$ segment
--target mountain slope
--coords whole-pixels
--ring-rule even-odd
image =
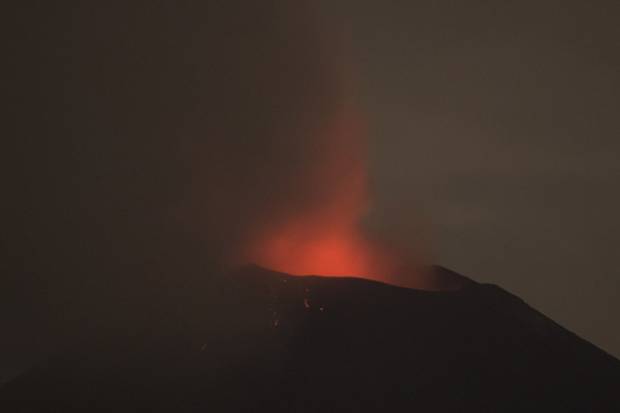
[[[1,411],[55,412],[60,411],[218,411],[399,411],[407,409],[427,412],[620,411],[620,362],[551,321],[499,287],[477,283],[440,267],[436,268],[435,276],[448,286],[460,286],[446,291],[427,291],[408,289],[357,278],[296,277],[251,266],[221,279],[213,299],[207,303],[201,328],[155,331],[134,336],[127,330],[83,344],[6,385],[0,392]]]

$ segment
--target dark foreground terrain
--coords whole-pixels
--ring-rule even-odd
[[[197,328],[176,320],[177,328],[149,331],[120,328],[96,339],[85,340],[5,385],[0,391],[0,412],[219,412],[223,411],[318,412],[410,411],[415,412],[620,412],[620,362],[546,318],[516,297],[495,286],[476,283],[440,267],[435,274],[450,290],[433,292],[401,288],[366,280],[350,278],[295,277],[250,266],[220,281],[212,298],[204,306],[204,317]]]

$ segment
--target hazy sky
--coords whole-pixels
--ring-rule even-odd
[[[620,251],[620,84],[620,3],[612,1],[524,1],[490,2],[340,0],[329,3],[352,47],[364,90],[364,100],[370,119],[376,213],[384,220],[402,220],[410,209],[413,216],[421,212],[431,220],[440,262],[479,281],[495,283],[516,294],[549,317],[620,357],[620,272],[617,258]]]

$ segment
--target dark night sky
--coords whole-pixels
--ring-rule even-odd
[[[620,278],[617,263],[620,241],[620,163],[620,126],[617,114],[620,103],[619,2],[485,2],[337,0],[323,1],[328,22],[318,36],[304,16],[307,11],[285,0],[237,5],[184,1],[89,6],[81,2],[21,4],[11,20],[8,52],[9,142],[5,163],[2,244],[8,252],[0,282],[0,334],[0,382],[46,352],[57,335],[102,313],[116,322],[147,299],[161,303],[190,284],[196,292],[203,282],[195,258],[222,256],[241,239],[243,231],[292,209],[310,209],[331,194],[304,175],[324,148],[309,138],[352,96],[348,82],[341,79],[340,60],[320,42],[344,43],[343,66],[350,67],[368,128],[373,210],[367,223],[411,244],[429,239],[438,262],[479,281],[501,285],[571,330],[620,357]],[[179,273],[195,274],[190,279],[165,275]],[[282,74],[282,56],[286,57],[286,72]]]
[[[431,219],[439,262],[483,282],[496,283],[513,292],[560,323],[620,357],[620,276],[618,260],[620,241],[620,120],[618,113],[620,106],[620,3],[611,1],[525,1],[493,2],[403,1],[391,2],[345,1],[332,2],[333,11],[350,33],[365,90],[365,104],[372,122],[373,167],[375,206],[380,219],[404,219],[408,206]]]

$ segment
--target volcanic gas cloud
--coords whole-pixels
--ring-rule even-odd
[[[368,167],[365,144],[365,118],[358,102],[356,79],[338,35],[327,29],[321,14],[309,3],[274,0],[268,10],[262,3],[243,15],[249,17],[236,29],[248,35],[227,38],[231,43],[220,44],[221,32],[230,33],[229,21],[219,29],[220,18],[206,26],[213,34],[204,38],[213,42],[207,50],[222,56],[219,60],[211,55],[200,82],[208,82],[209,88],[204,94],[208,100],[207,111],[201,102],[197,109],[184,114],[183,121],[191,168],[191,193],[182,216],[187,216],[190,226],[198,226],[208,238],[207,249],[231,265],[251,262],[264,267],[293,274],[342,275],[361,276],[388,281],[403,262],[361,227],[361,221],[369,210],[367,180]],[[228,10],[235,17],[237,10]]]
[[[249,246],[249,260],[268,268],[293,274],[315,274],[327,276],[355,275],[380,280],[389,280],[388,274],[396,270],[397,261],[378,240],[373,240],[360,224],[369,207],[367,184],[367,169],[364,140],[365,132],[361,115],[354,110],[343,110],[327,122],[320,135],[316,137],[317,155],[298,186],[297,191],[304,191],[308,185],[320,193],[317,201],[311,203],[308,207],[286,212],[272,221],[273,223],[254,237]]]

